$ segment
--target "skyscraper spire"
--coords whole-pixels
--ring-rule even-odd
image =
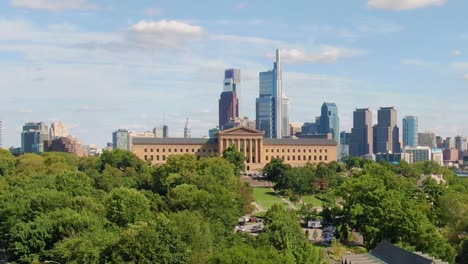
[[[191,127],[190,129],[188,118],[187,118],[184,130],[184,138],[191,138]]]

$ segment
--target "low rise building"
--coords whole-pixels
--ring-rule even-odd
[[[414,163],[422,161],[427,161],[432,160],[432,152],[430,147],[417,146],[415,147],[406,147],[403,149],[403,153],[407,154],[411,154],[410,155],[406,155],[404,156],[405,160],[406,161],[411,164],[412,163]]]
[[[291,164],[293,166],[302,166],[308,163],[328,163],[337,160],[337,142],[331,139],[321,138],[306,138],[296,139],[292,138],[284,139],[271,139],[263,137],[263,132],[249,127],[242,126],[220,131],[215,138],[156,138],[134,137],[132,140],[133,146],[132,151],[140,158],[144,160],[149,160],[154,164],[164,164],[170,155],[192,154],[198,157],[221,156],[224,150],[232,145],[246,157],[246,170],[260,170],[268,163],[275,158],[283,159],[285,163]]]

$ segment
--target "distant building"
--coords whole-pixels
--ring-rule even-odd
[[[302,133],[302,127],[303,123],[291,123],[290,126],[290,136],[297,136]]]
[[[417,146],[418,144],[418,117],[416,116],[407,116],[403,118],[403,145],[404,147],[409,146]]]
[[[378,111],[378,123],[374,127],[373,135],[374,137],[374,153],[387,153],[389,152],[394,153],[399,153],[401,148],[399,138],[399,129],[397,125],[397,110],[393,107],[381,107]]]
[[[169,136],[169,127],[167,125],[163,125],[163,138],[168,138]]]
[[[44,141],[49,139],[49,134],[48,127],[45,123],[41,122],[38,123],[30,122],[23,125],[23,130],[21,136],[21,147],[22,153],[40,153],[44,152]]]
[[[114,130],[112,138],[113,144],[113,149],[119,149],[126,150],[130,150],[129,147],[129,134],[128,136],[129,131],[125,129],[119,129],[115,131]]]
[[[246,117],[241,118],[237,117],[239,118],[232,119],[227,123],[224,125],[223,130],[229,129],[240,126],[243,126],[256,129],[255,128],[256,124],[254,123],[256,122],[248,119],[250,118]]]
[[[313,135],[320,134],[320,117],[316,117],[315,120],[315,122],[307,122],[303,124],[301,129],[302,133],[300,134],[305,135]]]
[[[130,131],[128,133],[128,141],[127,150],[132,151],[132,142],[133,138],[137,138],[135,137],[142,138],[155,138],[155,134],[149,131],[144,132],[140,132]]]
[[[88,154],[84,147],[81,144],[76,138],[69,136],[65,137],[61,137],[50,140],[48,140],[44,141],[44,148],[46,152],[64,152],[72,154],[74,154],[80,157],[87,156]]]
[[[378,162],[380,162],[385,161],[390,163],[399,164],[403,158],[404,161],[405,157],[405,154],[399,153],[377,153],[379,154],[375,154],[376,160]]]
[[[65,126],[62,122],[55,122],[51,124],[49,135],[51,140],[56,139],[61,137],[65,137],[69,136],[68,131]]]
[[[164,128],[165,127],[157,127],[153,128],[153,133],[155,138],[163,138],[165,137]]]
[[[432,160],[432,152],[431,148],[427,147],[417,146],[415,147],[407,147],[403,148],[403,153],[412,155],[410,159],[405,161],[409,163],[414,163],[424,161],[428,161]]]
[[[217,127],[215,128],[213,128],[209,130],[209,138],[216,138],[218,133],[219,133],[220,129]]]
[[[442,149],[434,148],[431,151],[431,160],[436,163],[442,166],[444,164],[443,151]]]
[[[349,157],[349,145],[347,144],[342,144],[338,145],[338,160],[341,161],[346,158]]]
[[[353,114],[353,127],[351,133],[351,138],[349,144],[349,148],[350,156],[362,156],[370,154],[373,154],[373,140],[372,117],[372,113],[367,107],[362,109],[356,109]]]
[[[468,149],[468,138],[463,136],[456,136],[455,139],[455,147],[458,151],[462,152]]]
[[[447,137],[444,141],[444,149],[455,149],[455,143],[453,138],[449,137]]]
[[[435,133],[429,132],[426,132],[422,133],[418,133],[418,140],[419,146],[423,146],[431,148],[436,148],[437,146],[436,141],[436,137]]]
[[[441,136],[436,136],[436,142],[437,148],[443,149],[444,148],[444,144],[443,139]]]
[[[330,103],[324,102],[321,108],[320,125],[320,133],[323,134],[332,133],[333,137],[334,140],[337,141],[337,144],[340,144],[340,137],[339,122],[338,109],[335,103]]]
[[[341,131],[343,132],[340,132],[340,144],[345,145],[349,145],[351,138],[351,133],[345,131]]]
[[[276,58],[273,69],[268,71],[259,73],[259,96],[256,100],[256,128],[259,130],[264,131],[264,138],[282,138],[282,132],[283,128],[282,124],[283,116],[282,118],[283,113],[282,109],[283,105],[282,98],[283,100],[282,81],[282,73],[280,55],[280,50],[276,49]]]
[[[240,73],[240,69],[227,69],[225,71],[223,92],[221,93],[219,101],[219,127],[221,128],[232,119],[239,117],[239,100],[237,96],[237,90],[241,80]]]
[[[459,160],[459,156],[460,152],[456,149],[452,148],[453,149],[444,149],[443,152],[443,157],[444,161],[449,161],[454,162]]]
[[[190,128],[188,119],[187,117],[186,123],[184,129],[184,138],[191,138],[191,128]]]
[[[113,149],[113,143],[109,142],[106,144],[106,146],[105,150],[110,151],[114,150]],[[96,150],[97,148],[97,146],[95,145],[88,145],[91,146],[95,146]]]
[[[291,135],[290,132],[290,102],[289,97],[288,99],[284,93],[283,92],[282,99],[282,133],[282,137],[285,138],[289,137]]]

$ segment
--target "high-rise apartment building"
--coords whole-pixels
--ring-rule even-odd
[[[335,140],[339,145],[340,143],[340,137],[339,122],[338,109],[335,103],[330,103],[324,102],[321,108],[320,125],[320,133],[323,134],[332,133],[334,141]]]
[[[450,137],[446,137],[446,139],[444,141],[444,149],[450,150],[451,149],[455,149],[454,139]]]
[[[21,135],[21,153],[40,153],[44,152],[44,141],[49,139],[48,127],[45,123],[41,122],[37,123],[33,122],[29,122],[24,125]]]
[[[397,125],[397,110],[393,107],[381,107],[378,111],[378,123],[374,127],[374,153],[399,153],[401,148],[399,138],[399,129]]]
[[[462,152],[468,149],[468,138],[463,136],[456,136],[455,139],[455,149],[456,149],[461,152]]]
[[[290,132],[290,118],[289,120],[290,114],[290,102],[288,98],[283,94],[282,99],[282,132],[281,130],[282,137],[288,137],[291,135]]]
[[[62,137],[66,137],[69,135],[67,130],[65,126],[62,122],[55,122],[51,124],[50,131],[49,136],[50,134],[50,139],[53,140]]]
[[[429,132],[425,132],[421,133],[418,133],[418,142],[419,146],[423,146],[431,148],[437,148],[436,137],[435,133]]]
[[[221,93],[219,101],[219,127],[223,130],[224,125],[233,119],[239,117],[239,101],[237,95],[237,90],[241,80],[240,75],[240,69],[226,69],[225,71],[223,92]]]
[[[418,117],[416,116],[407,116],[403,118],[403,123],[402,121],[403,127],[403,134],[402,132],[403,140],[403,145],[404,147],[409,146],[417,146],[418,144]]]
[[[184,138],[191,138],[191,128],[190,128],[188,119],[187,117],[186,123],[184,129]]]
[[[353,127],[351,131],[351,136],[349,144],[349,152],[350,156],[361,156],[371,154],[373,153],[373,140],[372,117],[372,113],[367,107],[362,109],[356,109],[353,114]]]
[[[130,150],[129,145],[129,131],[125,129],[119,129],[115,131],[114,131],[112,136],[113,148],[114,149]]]
[[[264,136],[267,138],[282,138],[283,122],[283,109],[282,74],[280,55],[280,50],[276,49],[276,59],[273,69],[268,71],[259,73],[259,96],[256,101],[256,126],[258,130],[264,131]]]

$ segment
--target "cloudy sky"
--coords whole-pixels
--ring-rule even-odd
[[[374,112],[381,106],[396,106],[400,119],[405,115],[420,116],[420,130],[432,130],[443,136],[468,134],[468,116],[464,112],[468,97],[468,1],[442,0],[306,0],[276,1],[256,0],[234,1],[205,0],[201,1],[158,0],[1,0],[0,5],[0,118],[4,123],[3,147],[19,146],[21,125],[29,121],[62,121],[83,143],[103,145],[111,140],[111,132],[121,127],[137,131],[146,131],[165,122],[170,128],[171,136],[182,136],[185,119],[189,117],[193,136],[205,136],[217,123],[217,104],[223,81],[223,69],[232,67],[240,68],[242,77],[241,99],[241,114],[255,119],[255,98],[258,94],[258,72],[271,69],[275,48],[283,49],[283,89],[291,101],[291,121],[303,122],[314,120],[323,101],[336,102],[339,108],[342,130],[349,130],[352,124],[352,111],[358,107],[371,107]]]

